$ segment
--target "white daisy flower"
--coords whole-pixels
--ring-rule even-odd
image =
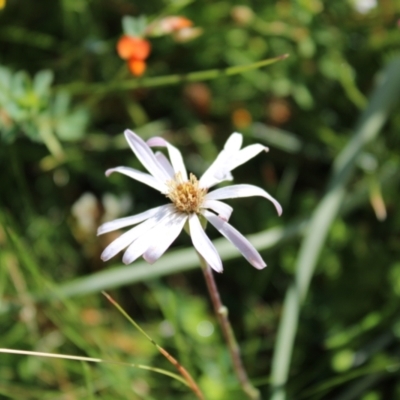
[[[115,172],[119,172],[156,189],[170,199],[171,203],[151,209],[139,214],[105,223],[98,228],[98,235],[129,226],[136,225],[123,234],[106,247],[101,256],[103,262],[108,260],[127,247],[123,257],[123,262],[128,265],[141,256],[149,263],[154,263],[169,247],[187,223],[193,245],[197,251],[216,272],[223,272],[222,262],[216,249],[204,230],[200,218],[202,216],[233,244],[249,262],[253,266],[259,269],[265,268],[266,264],[258,252],[248,240],[228,222],[233,208],[219,200],[242,197],[261,196],[272,201],[279,215],[283,212],[280,204],[264,190],[253,185],[241,184],[224,187],[208,192],[211,187],[223,181],[232,180],[231,171],[263,151],[269,150],[260,144],[253,144],[242,149],[242,135],[234,132],[228,139],[223,149],[199,180],[192,174],[188,175],[180,151],[160,137],[153,137],[146,142],[130,130],[125,130],[125,137],[132,150],[150,174],[128,167],[120,166],[106,171],[107,176]],[[153,152],[151,147],[167,147],[169,159],[161,152]]]

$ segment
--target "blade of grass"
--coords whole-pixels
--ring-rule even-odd
[[[31,283],[33,282],[38,287],[45,287],[51,290],[52,286],[50,282],[45,275],[46,274],[41,273],[40,269],[32,256],[31,248],[30,250],[27,245],[14,229],[12,220],[10,215],[0,212],[0,222],[4,230],[5,236],[10,249],[14,254],[18,254],[18,259],[25,272],[26,270],[30,275]]]
[[[157,349],[177,370],[181,374],[183,378],[187,383],[187,386],[189,386],[197,397],[201,400],[205,400],[203,395],[200,389],[188,371],[172,356],[164,349],[155,342],[125,311],[110,295],[105,292],[102,292],[103,294],[111,304],[113,304],[124,317],[138,330],[154,345]]]
[[[349,400],[360,399],[364,393],[368,392],[368,389],[372,388],[387,377],[387,373],[376,373],[360,379],[355,382],[350,388],[332,399],[335,400]]]
[[[12,349],[0,348],[0,353],[5,353],[12,354],[33,356],[50,358],[63,359],[86,362],[97,363],[112,364],[120,366],[125,366],[137,368],[147,370],[168,376],[182,383],[186,386],[189,386],[185,379],[178,375],[166,370],[149,366],[110,360],[105,360],[98,358],[87,357],[71,355],[49,353],[23,350]]]
[[[84,295],[137,282],[141,282],[159,277],[192,269],[199,268],[198,264],[198,260],[194,249],[188,248],[169,252],[154,264],[150,265],[144,261],[139,261],[133,266],[121,266],[99,272],[83,278],[79,278],[58,287],[57,291],[57,295],[64,297]],[[302,222],[293,225],[286,229],[280,228],[273,228],[267,231],[257,234],[248,236],[248,238],[257,249],[266,249],[274,246],[283,241],[297,236],[305,228],[306,224]],[[230,260],[241,255],[225,238],[219,238],[213,242],[223,260]],[[49,293],[38,294],[40,298],[49,297]]]
[[[287,58],[289,54],[285,54],[277,57],[260,61],[255,63],[237,66],[229,67],[225,69],[216,69],[192,72],[187,74],[177,74],[155,77],[126,80],[109,84],[105,83],[98,83],[88,84],[81,82],[71,84],[59,85],[54,87],[54,91],[65,90],[72,94],[95,93],[97,94],[118,91],[132,90],[132,89],[164,86],[177,84],[185,82],[190,82],[210,80],[224,76],[230,76],[243,73],[254,69],[258,69],[270,65]]]
[[[295,280],[288,289],[285,298],[282,318],[278,330],[278,334],[272,364],[271,380],[272,392],[271,400],[282,400],[286,398],[285,386],[287,382],[294,341],[297,329],[300,310],[302,304],[306,296],[311,279],[321,250],[331,225],[338,213],[345,194],[345,187],[351,176],[355,166],[355,162],[363,147],[377,136],[400,93],[400,61],[398,57],[388,65],[383,74],[377,87],[371,96],[369,104],[361,116],[352,138],[335,160],[332,173],[326,193],[312,215],[308,230],[302,242],[296,264],[296,271]]]
[[[392,373],[397,373],[400,367],[399,364],[388,363],[383,365],[375,365],[363,367],[334,377],[327,380],[312,387],[298,397],[298,400],[306,399],[306,398],[317,395],[321,395],[323,396],[330,390],[342,385],[342,384],[361,377],[365,377],[367,378],[371,375],[379,373],[387,373],[388,375]]]
[[[82,361],[81,363],[82,365],[83,374],[85,382],[86,390],[87,390],[87,394],[86,396],[87,400],[94,400],[94,389],[92,383],[91,375],[90,373],[90,369],[88,366],[88,364]]]
[[[7,269],[10,279],[14,286],[20,300],[22,308],[21,313],[24,313],[25,317],[23,321],[25,323],[30,334],[34,339],[38,340],[38,326],[36,318],[36,306],[32,297],[28,292],[27,284],[25,278],[20,269],[17,257],[12,254],[8,252],[5,252],[4,257],[4,263]]]

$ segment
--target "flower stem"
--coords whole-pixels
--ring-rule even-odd
[[[232,327],[228,318],[228,308],[222,304],[218,289],[215,282],[212,270],[203,257],[199,254],[201,264],[207,286],[213,305],[216,314],[229,350],[233,365],[233,367],[241,386],[249,399],[254,400],[259,400],[261,399],[259,391],[251,384],[243,365],[240,353],[240,349],[235,337]]]

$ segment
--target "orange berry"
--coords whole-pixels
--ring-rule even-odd
[[[119,56],[123,59],[128,59],[132,54],[133,50],[131,40],[131,38],[127,36],[122,36],[119,40],[117,44],[117,52]]]
[[[139,60],[132,58],[128,60],[128,66],[131,73],[136,76],[140,76],[145,72],[146,68],[146,64],[143,60]]]
[[[117,44],[117,51],[119,56],[123,59],[129,59],[133,58],[137,60],[145,60],[149,56],[151,49],[150,42],[144,39],[130,36],[124,35],[119,40]]]

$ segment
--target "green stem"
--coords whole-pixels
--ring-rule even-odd
[[[233,364],[234,369],[243,390],[249,399],[254,400],[259,400],[261,399],[259,391],[252,385],[244,368],[241,357],[240,349],[234,334],[232,327],[228,318],[228,308],[222,304],[218,289],[215,282],[212,270],[203,257],[199,254],[200,261],[208,289],[213,305],[216,314],[228,347]]]
[[[260,61],[255,63],[231,67],[224,69],[215,69],[203,71],[198,71],[186,74],[178,74],[155,77],[132,79],[108,84],[100,83],[86,84],[82,82],[56,86],[54,90],[65,90],[72,94],[93,93],[97,94],[118,91],[130,90],[139,88],[164,86],[178,84],[184,82],[189,82],[211,80],[223,76],[229,76],[243,73],[247,71],[260,68],[269,65],[287,58],[287,54],[276,57]]]

